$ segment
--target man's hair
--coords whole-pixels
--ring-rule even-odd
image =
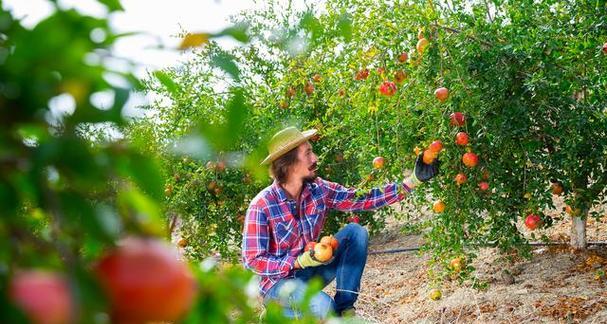
[[[289,168],[297,162],[298,158],[298,147],[296,147],[291,150],[282,156],[272,162],[270,170],[272,177],[282,184],[286,183],[288,176]]]

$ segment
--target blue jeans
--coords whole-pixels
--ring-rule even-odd
[[[368,233],[365,228],[355,223],[350,223],[340,230],[335,236],[339,242],[339,246],[331,263],[316,267],[311,267],[294,271],[294,278],[283,278],[269,290],[264,298],[264,304],[273,300],[278,302],[283,308],[285,315],[290,318],[301,318],[301,312],[293,306],[302,300],[309,280],[317,276],[323,281],[323,288],[336,278],[336,292],[334,299],[322,291],[311,298],[309,306],[313,315],[322,319],[326,318],[331,312],[339,314],[344,310],[353,306],[357,299],[362,275],[367,260]]]

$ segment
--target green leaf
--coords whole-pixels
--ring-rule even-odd
[[[141,230],[147,234],[158,235],[165,235],[164,220],[162,219],[161,208],[156,203],[137,188],[133,186],[129,186],[119,191],[117,202],[122,212],[132,217],[136,222]]]
[[[141,190],[145,192],[153,198],[157,200],[161,200],[163,194],[162,190],[164,181],[163,181],[159,166],[156,160],[146,158],[145,156],[138,154],[133,154],[128,157],[128,165],[126,169],[127,173],[137,184]]]
[[[181,90],[179,86],[172,78],[169,74],[163,71],[158,70],[153,73],[154,75],[164,87],[168,90],[171,95],[175,97],[176,96],[181,92]]]
[[[83,229],[85,233],[100,241],[109,241],[115,238],[111,230],[109,231],[103,224],[103,220],[97,216],[91,204],[91,202],[74,193],[63,193],[61,196],[61,202],[63,207],[64,217],[64,226],[68,225],[75,229],[76,228]]]
[[[244,95],[242,89],[237,89],[235,93],[231,99],[228,103],[227,112],[227,124],[224,133],[227,142],[226,146],[235,143],[239,137],[239,133],[242,131],[247,115],[249,109],[246,105]]]
[[[268,153],[267,146],[268,143],[274,133],[281,129],[275,128],[276,129],[271,129],[264,132],[263,137],[259,140],[258,145],[254,147],[252,151],[246,156],[244,163],[245,168],[259,181],[265,181],[267,178],[267,166],[260,164],[262,160],[266,157]]]
[[[350,42],[352,39],[353,31],[352,24],[352,20],[351,16],[347,14],[343,14],[340,18],[337,24],[337,28],[338,34],[344,38],[345,42]]]
[[[108,35],[104,42],[105,43],[109,45],[113,44],[114,43],[121,38],[139,35],[143,34],[140,32],[123,32],[125,33],[114,34]]]
[[[71,287],[78,299],[79,305],[78,312],[81,319],[75,322],[87,322],[82,319],[91,319],[108,308],[108,300],[101,287],[95,277],[94,274],[89,271],[88,267],[83,267],[81,266],[70,270]]]
[[[5,323],[25,324],[30,322],[22,310],[12,304],[7,294],[3,293],[4,294],[0,294],[0,322]],[[2,277],[2,281],[6,280]]]
[[[17,193],[13,187],[9,185],[4,183],[0,183],[0,195],[5,198],[0,203],[0,212],[5,215],[13,215],[17,209],[20,202]]]
[[[235,81],[240,81],[240,71],[238,67],[234,61],[234,56],[230,54],[224,53],[219,53],[211,56],[211,65],[220,68],[233,77]]]
[[[320,37],[323,31],[323,27],[319,20],[314,16],[312,12],[306,12],[302,18],[300,22],[300,26],[305,30],[311,33],[311,37],[313,41],[314,40]]]
[[[115,94],[114,99],[114,104],[111,110],[112,111],[122,113],[122,109],[124,108],[127,101],[130,96],[130,91],[129,89],[119,88],[115,88],[114,90]]]
[[[231,27],[229,27],[217,34],[213,36],[215,37],[220,36],[230,36],[236,40],[241,41],[239,42],[245,43],[249,42],[250,38],[247,32],[248,28],[248,25],[244,24],[238,24]]]
[[[109,10],[110,12],[119,11],[124,11],[124,9],[120,2],[120,0],[98,0],[101,4],[105,5]]]

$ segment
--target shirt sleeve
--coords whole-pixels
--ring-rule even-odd
[[[330,208],[345,212],[362,211],[367,211],[376,209],[399,201],[405,198],[405,193],[411,192],[410,188],[404,184],[394,183],[387,184],[382,188],[374,188],[367,192],[363,192],[353,188],[347,188],[337,183],[327,181],[323,179],[322,184],[327,193],[327,204]]]
[[[257,206],[249,206],[245,220],[243,234],[242,255],[243,263],[246,268],[251,270],[256,274],[262,276],[287,276],[293,268],[296,258],[287,254],[283,256],[276,256],[268,253],[270,238],[268,219],[266,213]]]

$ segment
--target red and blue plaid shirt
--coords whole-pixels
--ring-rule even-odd
[[[329,210],[333,209],[345,212],[373,210],[402,200],[410,190],[405,184],[392,183],[385,185],[383,189],[375,188],[364,195],[357,195],[357,190],[346,187],[317,177],[314,182],[305,184],[301,194],[301,201],[298,216],[296,210],[296,201],[288,198],[284,190],[276,181],[270,186],[261,191],[251,202],[246,215],[243,232],[242,257],[245,266],[261,277],[260,286],[260,291],[263,297],[273,285],[283,278],[291,277],[296,259],[304,250],[305,245],[309,242],[316,241],[319,237]]]

